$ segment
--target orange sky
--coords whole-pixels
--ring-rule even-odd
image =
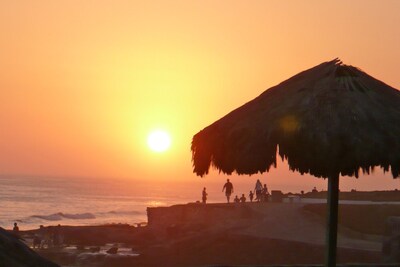
[[[266,89],[299,72],[322,62],[339,57],[347,64],[356,65],[375,77],[396,88],[400,88],[399,68],[400,64],[400,1],[281,1],[80,1],[76,0],[60,1],[6,1],[0,3],[0,174],[20,174],[58,176],[122,177],[154,180],[199,180],[192,172],[190,148],[191,137],[200,130],[233,109],[254,98]],[[325,181],[289,172],[284,163],[278,169],[265,176],[271,185],[289,190],[308,189],[315,185],[321,188],[325,186]],[[378,171],[374,176],[343,180],[341,188],[380,189],[398,187],[400,181],[393,181]],[[167,153],[155,154],[147,148],[146,139],[149,132],[157,128],[164,128],[172,134],[172,147]],[[206,183],[212,180],[220,182],[227,178],[213,173],[200,183]],[[246,177],[232,177],[233,181],[250,180]],[[250,182],[260,175],[251,177]]]

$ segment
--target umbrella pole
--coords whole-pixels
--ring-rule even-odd
[[[337,238],[338,211],[338,206],[339,184],[339,175],[331,175],[328,179],[328,196],[327,203],[328,207],[327,214],[326,245],[326,254],[325,267],[335,267],[336,265]]]

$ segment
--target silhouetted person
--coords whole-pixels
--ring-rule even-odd
[[[33,248],[41,248],[42,242],[42,240],[40,236],[36,234],[35,234],[33,238]]]
[[[225,193],[227,200],[227,202],[230,203],[230,197],[233,192],[233,185],[228,178],[227,181],[224,185],[222,191],[222,193],[225,189]]]
[[[262,189],[262,184],[258,178],[255,186],[255,190],[254,190],[256,194],[256,199],[258,202],[261,201]]]
[[[236,195],[234,199],[235,204],[236,203],[239,203],[240,201],[240,200],[237,195]]]
[[[312,193],[317,193],[318,191],[315,186],[312,190]]]
[[[46,228],[41,225],[40,228],[42,235],[43,235],[41,248],[44,248],[45,244],[47,248],[53,247],[52,246],[52,233],[53,235],[51,228]]]
[[[206,204],[207,199],[207,195],[208,195],[206,191],[206,189],[204,186],[202,193],[202,203]]]
[[[249,193],[249,196],[250,202],[253,202],[254,194],[251,190]]]
[[[268,200],[269,192],[267,187],[265,183],[264,186],[262,190],[262,193],[263,201],[267,202]]]
[[[44,229],[43,225],[40,225],[38,232],[35,235],[34,233],[33,242],[33,248],[43,248],[44,240],[44,233],[45,229]]]
[[[63,242],[62,237],[61,229],[61,225],[59,224],[53,231],[53,236],[52,234],[53,241],[52,239],[53,245],[53,246],[57,247],[62,245]]]
[[[16,235],[19,235],[19,228],[16,222],[15,221],[13,229],[13,233]]]
[[[243,193],[240,199],[240,202],[245,203],[246,202],[246,198],[244,194]]]

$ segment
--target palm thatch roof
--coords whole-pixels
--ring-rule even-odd
[[[400,165],[400,92],[384,83],[370,76],[358,68],[343,64],[340,60],[335,59],[302,72],[283,82],[267,90],[260,95],[199,132],[193,138],[191,147],[194,172],[201,176],[207,174],[211,165],[224,173],[252,174],[267,172],[271,166],[276,166],[277,149],[282,159],[287,159],[291,170],[326,178],[332,175],[346,175],[358,177],[359,170],[368,173],[376,166],[381,166],[386,172],[390,168],[394,178],[399,177]]]

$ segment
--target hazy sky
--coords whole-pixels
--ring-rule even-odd
[[[186,1],[106,1],[2,0],[0,7],[0,174],[19,174],[57,176],[121,177],[154,180],[199,180],[192,172],[190,146],[191,136],[235,108],[252,99],[270,87],[307,68],[338,57],[345,63],[359,67],[371,75],[396,88],[400,88],[400,1],[347,1]],[[289,172],[286,164],[280,164],[277,170],[262,176],[273,186],[289,189],[324,187],[325,181]],[[380,189],[398,187],[400,181],[393,181],[378,171],[374,176],[342,179],[342,189]],[[156,128],[162,128],[170,132],[173,144],[168,152],[157,154],[148,149],[146,139],[149,133]],[[211,180],[222,181],[225,177],[213,172],[203,183]],[[254,181],[258,176],[231,178],[235,181],[246,180]]]

